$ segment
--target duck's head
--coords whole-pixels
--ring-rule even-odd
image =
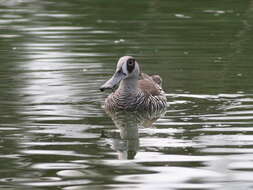
[[[101,89],[99,90],[103,91],[106,89],[111,89],[115,87],[116,85],[120,83],[120,81],[129,79],[138,80],[140,73],[140,69],[138,64],[136,60],[131,56],[124,56],[120,58],[117,64],[116,70],[113,76],[99,88]]]

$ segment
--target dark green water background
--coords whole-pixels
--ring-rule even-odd
[[[210,189],[253,189],[253,4],[253,0],[137,0],[60,0],[0,0],[0,189],[44,189],[49,190],[62,189],[66,190],[93,189]],[[117,145],[124,143],[112,135],[106,138],[101,138],[101,131],[118,133],[119,131],[100,105],[108,93],[102,93],[98,90],[101,84],[113,73],[118,57],[125,55],[134,55],[144,71],[149,74],[156,73],[163,77],[163,87],[167,94],[169,108],[165,115],[155,122],[152,128],[139,127],[139,146],[133,160],[124,159],[124,151]]]

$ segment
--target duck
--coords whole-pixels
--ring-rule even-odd
[[[109,89],[114,89],[118,84],[118,88],[113,92],[105,99],[104,106],[107,111],[117,111],[121,110],[132,111],[144,111],[155,112],[164,111],[167,106],[166,94],[162,88],[162,78],[158,75],[153,75],[149,76],[148,74],[142,73],[139,65],[135,58],[131,56],[124,56],[119,59],[117,63],[116,70],[112,77],[101,86],[100,89],[102,91]]]

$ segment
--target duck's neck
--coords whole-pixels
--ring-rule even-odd
[[[138,89],[138,79],[134,78],[129,78],[122,80],[120,83],[118,90],[123,93],[126,94],[130,94],[137,93]]]

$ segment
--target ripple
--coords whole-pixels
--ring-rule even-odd
[[[34,0],[1,0],[0,19],[1,38],[0,51],[2,55],[0,92],[2,100],[0,113],[1,121],[0,127],[1,137],[0,141],[1,155],[0,189],[93,189],[252,189],[253,131],[252,59],[251,61],[252,33],[251,21],[252,13],[252,4],[242,1],[240,6],[235,2],[212,3],[168,1],[115,1],[99,2],[62,0],[60,4],[53,0],[42,1]],[[101,103],[107,95],[98,91],[99,86],[109,77],[115,68],[117,58],[124,54],[130,54],[137,58],[147,73],[157,73],[163,77],[163,89],[167,91],[168,109],[164,116],[153,124],[150,128],[139,128],[137,133],[129,134],[130,140],[119,138],[126,134],[116,127],[101,107]],[[115,132],[115,136],[101,137],[102,131]],[[117,160],[131,158],[133,160]]]
[[[243,97],[246,95],[238,94],[219,94],[215,95],[203,94],[168,94],[169,96],[178,97],[192,98],[203,99],[212,99],[227,98],[234,98]]]
[[[68,14],[47,14],[43,13],[45,14],[41,13],[39,14],[35,14],[35,16],[44,17],[48,17],[61,18],[74,17],[74,15]]]
[[[36,164],[32,165],[31,169],[32,168],[34,169],[51,170],[61,169],[66,170],[71,169],[69,170],[77,169],[81,169],[89,167],[83,164],[71,163],[39,163],[41,164]]]
[[[153,167],[152,169],[153,171],[157,171],[158,173],[151,174],[145,175],[146,174],[128,175],[123,175],[116,178],[116,180],[122,182],[141,183],[145,182],[146,187],[147,186],[151,185],[153,187],[157,185],[161,185],[166,187],[170,187],[171,182],[172,183],[172,187],[177,184],[180,188],[180,186],[179,182],[194,181],[194,179],[198,179],[200,181],[205,181],[205,179],[208,179],[214,181],[218,181],[222,179],[220,178],[225,177],[217,172],[209,171],[201,169],[188,168],[180,167]],[[182,186],[187,186],[188,184],[187,182],[186,184],[182,184]],[[194,185],[201,187],[199,183]],[[157,179],[155,181],[155,183],[153,179]]]
[[[0,158],[16,159],[21,157],[21,155],[19,154],[11,154],[5,155],[7,154],[3,155],[0,154]]]
[[[201,152],[212,153],[218,153],[229,154],[227,153],[232,154],[239,154],[246,153],[244,154],[253,153],[253,149],[249,148],[231,148],[225,147],[227,148],[207,148]]]
[[[63,146],[68,145],[83,145],[87,143],[77,142],[23,142],[20,144],[28,146],[52,146],[59,145]]]
[[[79,125],[75,124],[77,125],[73,125],[67,126],[69,125],[64,126],[60,125],[44,126],[40,128],[42,129],[32,130],[28,131],[31,133],[40,134],[59,134],[67,138],[83,138],[88,139],[95,138],[99,137],[99,134],[90,133],[86,132],[85,133],[83,132],[87,130],[92,126],[83,125]],[[98,126],[99,128],[101,127],[99,126]],[[52,120],[51,121],[52,123]]]
[[[175,139],[171,138],[161,138],[155,137],[157,138],[142,138],[141,141],[141,145],[145,147],[157,147],[161,148],[166,147],[193,147],[198,144],[196,144],[190,141],[184,140]]]
[[[59,31],[65,31],[80,30],[90,30],[93,28],[89,27],[82,27],[66,26],[52,26],[50,27],[26,27],[21,29],[21,30],[26,31],[54,31],[52,32]]]
[[[0,37],[3,38],[16,38],[22,36],[20,35],[15,35],[5,34],[1,34]],[[1,22],[1,21],[0,20],[0,22]]]
[[[192,17],[181,14],[175,14],[175,17],[179,18],[183,18],[188,19],[192,18]]]
[[[0,130],[1,131],[13,131],[20,130],[20,128],[10,127],[3,127],[5,128],[1,127]]]
[[[197,129],[196,131],[201,131],[216,132],[214,131],[221,132],[242,132],[240,133],[252,132],[253,130],[253,128],[249,127],[222,127],[224,128],[213,127],[209,126],[208,128]]]
[[[70,180],[58,181],[38,182],[30,182],[24,183],[22,184],[28,186],[43,187],[47,187],[62,186],[77,185],[81,185],[90,183],[90,181],[85,179],[81,179],[83,180]]]
[[[229,165],[229,169],[236,170],[249,170],[253,171],[253,162],[251,161],[245,161],[243,162],[234,162]]]
[[[85,176],[85,174],[77,170],[60,170],[62,171],[58,171],[57,174],[59,176],[67,178],[77,178],[77,177],[79,178]]]
[[[199,143],[200,142],[209,146],[220,145],[226,146],[227,145],[231,145],[231,144],[235,146],[240,146],[253,145],[253,135],[244,135],[240,134],[230,135],[224,135],[220,134],[222,135],[209,135],[201,136],[196,139]]]
[[[219,158],[215,156],[201,156],[183,155],[174,155],[176,154],[168,155],[157,152],[140,152],[137,154],[136,161],[139,162],[144,162],[142,161],[149,162],[154,162],[152,163],[159,162],[197,162],[204,162],[209,161],[216,160]]]
[[[204,189],[217,189],[223,186],[221,185],[210,183],[205,183],[201,184],[191,183],[168,183],[168,184],[164,182],[165,183],[152,184],[148,183],[148,184],[145,183],[134,185],[129,184],[125,185],[122,188],[122,185],[109,185],[109,187],[118,190],[122,190],[135,189],[139,189],[144,188],[148,190],[157,189],[197,189],[195,190],[199,189],[203,190]],[[80,190],[77,188],[78,189],[73,188],[73,189],[74,190]],[[68,190],[72,190],[72,189],[65,189]]]
[[[210,120],[219,120],[224,121],[229,120],[227,121],[240,120],[248,120],[252,121],[253,120],[253,116],[227,116],[219,117],[215,116],[217,117],[209,117],[205,119]]]
[[[181,133],[185,130],[182,129],[170,128],[147,128],[139,130],[139,133],[142,134],[142,133],[151,135],[164,134],[170,134]],[[159,125],[160,123],[161,122],[157,122],[155,123]]]
[[[64,156],[69,156],[73,157],[71,156],[82,157],[86,157],[88,156],[84,154],[80,154],[73,152],[75,151],[68,151],[52,150],[35,150],[29,149],[31,150],[23,150],[20,152],[24,154],[35,155],[56,155],[61,156],[59,155]]]

